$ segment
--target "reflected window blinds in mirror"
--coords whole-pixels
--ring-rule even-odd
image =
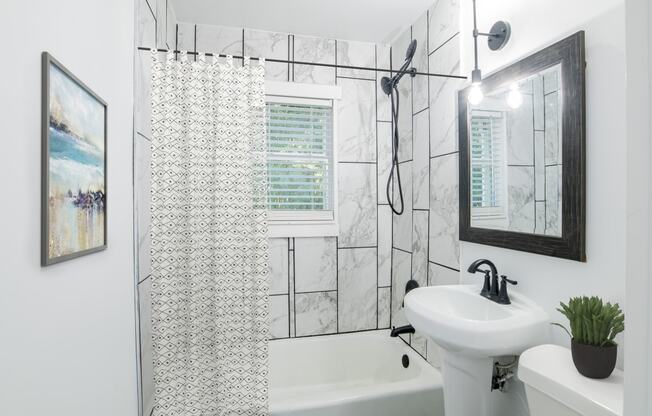
[[[483,80],[484,100],[470,103],[468,96],[472,91],[471,86],[459,92],[460,199],[460,240],[584,261],[585,195],[585,127],[584,32],[578,33],[498,71]]]
[[[470,106],[471,145],[470,149],[471,169],[470,193],[471,197],[471,226],[476,227],[555,236],[561,237],[561,145],[560,116],[561,104],[559,100],[560,66],[556,65],[535,75],[490,92],[480,104]]]

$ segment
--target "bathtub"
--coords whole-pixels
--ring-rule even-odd
[[[441,374],[398,338],[391,338],[388,331],[367,332],[270,341],[270,352],[269,383],[270,387],[269,408],[271,416],[444,416],[444,406]],[[403,354],[409,357],[409,366],[405,369],[402,364]]]

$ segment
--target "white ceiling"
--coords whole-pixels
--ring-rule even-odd
[[[407,27],[426,11],[435,0],[172,0],[178,21],[240,27],[330,38],[376,42],[388,42],[400,33],[401,29]]]

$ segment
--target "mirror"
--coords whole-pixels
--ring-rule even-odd
[[[476,227],[555,236],[561,237],[562,199],[561,178],[562,156],[561,136],[561,77],[560,64],[487,93],[481,103],[470,106],[470,174],[471,226]]]
[[[486,78],[482,84],[484,98],[478,103],[471,104],[467,99],[470,87],[459,92],[460,194],[460,239],[485,244],[584,261],[584,131],[584,33],[580,32],[497,72]]]

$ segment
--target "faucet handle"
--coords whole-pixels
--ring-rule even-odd
[[[494,300],[498,303],[507,305],[511,303],[510,299],[507,292],[507,283],[514,285],[518,283],[517,281],[508,279],[506,275],[501,275],[501,283],[498,295]]]
[[[484,273],[484,278],[483,287],[480,293],[480,295],[488,298],[490,297],[490,270],[478,270]]]
[[[501,275],[501,280],[504,285],[506,282],[513,285],[517,285],[518,283],[519,282],[514,280],[508,279],[506,275]]]

